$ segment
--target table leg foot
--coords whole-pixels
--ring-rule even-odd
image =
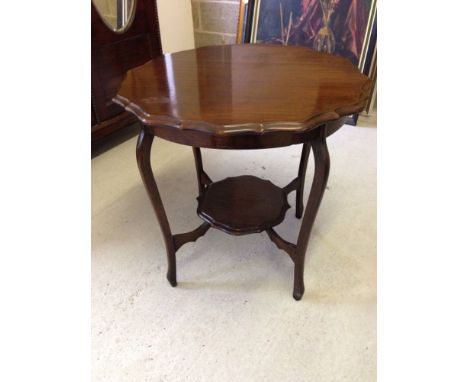
[[[176,270],[175,265],[173,268],[169,268],[167,274],[167,279],[172,287],[176,287],[177,285]]]
[[[301,290],[298,290],[294,289],[293,296],[293,297],[296,301],[300,301],[301,300],[304,293],[304,285]]]
[[[295,300],[300,301],[304,293],[305,289],[303,278],[304,271],[303,260],[303,258],[301,262],[300,260],[295,264],[294,273],[294,283],[293,296]]]

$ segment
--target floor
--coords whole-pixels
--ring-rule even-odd
[[[135,137],[92,159],[92,369],[94,382],[145,381],[259,381],[370,382],[376,380],[376,139],[375,116],[361,118],[359,127],[345,126],[328,139],[331,162],[329,183],[311,235],[305,266],[305,295],[299,303],[292,298],[293,266],[288,256],[276,248],[265,233],[236,237],[212,229],[195,243],[186,244],[178,253],[178,287],[172,288],[166,280],[166,257],[160,230],[139,176],[135,160]],[[179,233],[194,229],[200,222],[195,212],[197,187],[191,148],[157,139],[153,147],[153,168],[173,231]],[[207,173],[215,180],[233,175],[254,174],[283,186],[295,177],[300,157],[300,146],[279,149],[235,152],[228,151],[202,150]],[[300,223],[290,208],[284,221],[276,230],[286,239],[295,242]],[[306,190],[310,189],[314,157],[310,158]],[[289,194],[290,205],[294,205],[294,194]]]

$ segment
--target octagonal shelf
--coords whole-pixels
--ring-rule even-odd
[[[198,207],[197,212],[200,217],[214,227],[231,234],[238,235],[261,232],[282,222],[289,205],[287,201],[287,193],[272,182],[248,175],[232,177],[210,184],[198,199]]]

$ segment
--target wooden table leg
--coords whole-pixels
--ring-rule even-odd
[[[302,216],[304,207],[303,202],[303,194],[305,178],[307,167],[311,146],[310,142],[305,142],[303,146],[300,163],[298,174],[298,187],[296,191],[296,216],[299,220]]]
[[[174,242],[170,227],[157,186],[152,169],[150,160],[151,148],[154,136],[143,127],[139,135],[136,150],[136,156],[140,173],[144,184],[160,225],[166,248],[168,264],[167,279],[173,287],[177,286],[175,249]]]
[[[204,222],[198,227],[192,231],[173,235],[171,231],[169,223],[153,173],[150,160],[152,144],[155,136],[149,132],[143,127],[138,138],[136,152],[136,156],[140,173],[144,184],[161,228],[165,244],[168,264],[167,278],[169,282],[173,287],[177,286],[176,263],[176,251],[186,243],[194,241],[205,234],[210,227],[208,223]],[[212,182],[203,170],[201,162],[201,156],[198,148],[199,159],[195,156],[197,167],[197,174],[201,174],[199,178],[199,187]]]
[[[308,157],[311,148],[314,154],[315,164],[314,177],[311,190],[304,214],[298,238],[297,245],[285,241],[271,228],[267,229],[268,234],[278,247],[284,250],[289,254],[295,265],[294,272],[294,286],[293,297],[297,300],[301,299],[305,289],[303,280],[305,255],[311,231],[327,184],[330,166],[330,161],[326,141],[325,128],[321,128],[319,136],[308,143],[304,143],[298,177],[283,189],[287,193],[295,189],[301,204]],[[161,228],[166,247],[168,266],[167,278],[172,286],[177,286],[176,269],[176,251],[187,242],[194,241],[205,234],[211,225],[205,222],[194,230],[186,233],[174,235],[171,232],[170,227],[152,170],[150,159],[151,149],[154,136],[143,127],[138,138],[136,153],[138,165],[142,179],[152,204]],[[193,148],[200,194],[212,182],[203,169],[200,148]],[[302,206],[295,211],[302,213]]]
[[[202,160],[201,151],[199,147],[193,147],[193,151],[195,162],[197,177],[199,192],[199,196],[201,196],[207,185],[211,184],[213,182],[212,181],[206,173],[203,168],[203,164]]]
[[[309,142],[304,144],[301,159],[298,177],[288,184],[283,190],[286,194],[295,190],[297,191],[296,208],[296,216],[299,217],[302,212],[302,198],[307,161],[311,147],[314,154],[315,164],[314,176],[310,194],[304,214],[298,237],[297,244],[290,243],[279,236],[277,232],[271,227],[266,230],[269,237],[276,245],[280,249],[284,250],[291,258],[294,263],[294,285],[293,296],[297,301],[302,298],[304,291],[304,283],[303,279],[305,254],[313,225],[325,190],[328,178],[330,166],[330,160],[326,142],[326,133],[325,126],[320,128],[318,136]]]
[[[315,162],[315,168],[313,182],[304,215],[298,238],[296,249],[294,276],[294,289],[293,296],[296,300],[300,300],[304,292],[304,283],[303,278],[305,253],[307,248],[310,235],[326,186],[328,178],[330,166],[330,160],[326,141],[325,128],[321,128],[319,137],[311,141],[311,146],[313,151]]]

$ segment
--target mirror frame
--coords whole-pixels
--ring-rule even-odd
[[[128,17],[128,21],[124,27],[119,29],[114,29],[112,25],[110,25],[108,21],[106,19],[101,13],[99,8],[96,4],[94,0],[91,0],[93,4],[93,5],[102,21],[111,32],[118,34],[122,34],[128,31],[132,24],[135,16],[136,10],[136,4],[138,0],[131,0],[132,2],[132,6],[130,11],[131,13],[129,19]]]

